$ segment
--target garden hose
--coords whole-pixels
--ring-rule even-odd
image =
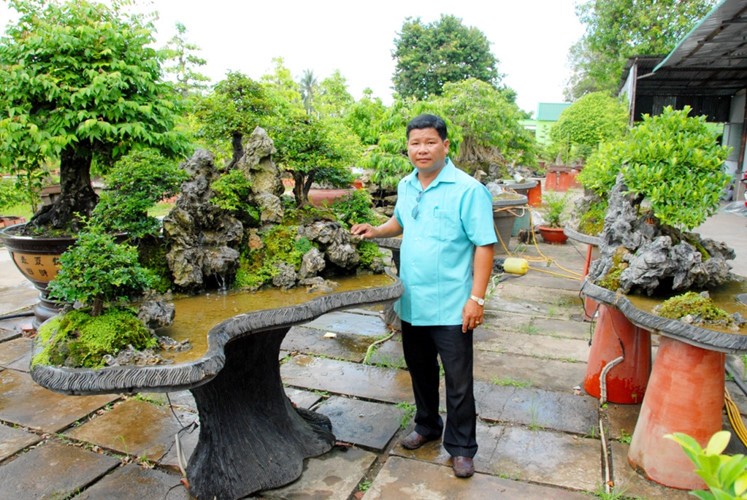
[[[724,402],[728,418],[735,433],[743,445],[747,446],[747,429],[741,415],[738,407],[730,395],[729,391],[725,387]]]
[[[534,230],[530,230],[532,242],[538,253],[543,258],[539,259],[533,259],[525,257],[520,257],[527,261],[544,262],[548,264],[548,265],[553,263],[568,274],[565,274],[547,270],[531,266],[528,266],[529,269],[559,277],[575,280],[579,280],[583,277],[581,274],[563,267],[556,261],[543,254],[537,242]],[[497,236],[505,253],[510,257],[517,257],[509,251],[506,244],[501,237],[497,227],[494,225]],[[530,223],[530,228],[533,227],[531,210],[529,211]],[[504,209],[498,209],[501,210],[512,210],[509,208]]]

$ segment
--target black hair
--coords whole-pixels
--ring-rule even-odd
[[[430,114],[421,114],[412,119],[407,125],[406,132],[406,136],[409,140],[410,131],[414,129],[423,129],[434,128],[437,132],[442,140],[447,140],[447,127],[443,119],[438,116]]]

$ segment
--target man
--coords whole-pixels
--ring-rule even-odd
[[[359,224],[352,227],[352,234],[367,238],[382,238],[403,235],[400,252],[400,275],[405,291],[394,307],[401,320],[404,356],[411,376],[416,405],[415,430],[401,441],[402,446],[408,449],[417,449],[427,442],[443,437],[443,446],[451,455],[454,472],[457,477],[471,477],[474,472],[473,458],[477,451],[475,402],[473,391],[473,329],[483,321],[484,296],[493,266],[493,246],[497,241],[493,224],[491,195],[485,186],[457,168],[447,157],[449,150],[446,125],[440,117],[424,114],[413,119],[406,127],[408,155],[415,170],[399,182],[394,216],[382,225]],[[439,368],[437,356],[441,358],[445,374],[447,409],[446,429],[439,414]]]

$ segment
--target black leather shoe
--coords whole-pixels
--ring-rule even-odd
[[[470,457],[457,456],[452,458],[452,467],[454,471],[455,476],[461,478],[467,478],[472,477],[475,471],[473,461]]]
[[[400,444],[405,448],[409,450],[414,450],[419,448],[429,441],[433,441],[439,439],[438,437],[426,437],[421,435],[415,431],[414,431],[400,441]]]

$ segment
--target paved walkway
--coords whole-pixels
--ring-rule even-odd
[[[368,346],[390,336],[379,307],[333,312],[303,326],[293,328],[285,338],[281,372],[289,397],[297,404],[328,415],[341,445],[321,457],[308,459],[303,476],[293,484],[257,495],[263,498],[395,499],[472,498],[584,498],[604,492],[598,420],[598,402],[581,390],[593,325],[583,321],[577,274],[584,268],[584,244],[520,246],[513,239],[511,251],[530,259],[531,269],[525,276],[506,275],[487,300],[485,326],[476,331],[476,394],[479,411],[477,473],[471,480],[454,479],[445,450],[435,441],[414,452],[399,447],[397,440],[411,430],[412,397],[397,334],[380,343],[367,364],[363,362]],[[31,340],[20,331],[28,317],[0,320],[0,490],[4,498],[189,498],[181,481],[174,436],[179,433],[184,456],[188,457],[197,442],[197,414],[190,392],[165,394],[66,396],[53,393],[34,384],[28,374]],[[685,499],[689,494],[651,483],[630,469],[625,456],[640,406],[609,404],[608,411],[613,447],[612,478],[616,490],[626,497]],[[0,260],[0,296],[3,312],[26,310],[36,299],[35,291],[20,278],[3,250]],[[744,217],[721,213],[700,229],[736,243],[739,262],[747,258]],[[747,400],[731,381],[729,385],[744,414],[747,409]],[[540,255],[553,259],[548,267]]]

